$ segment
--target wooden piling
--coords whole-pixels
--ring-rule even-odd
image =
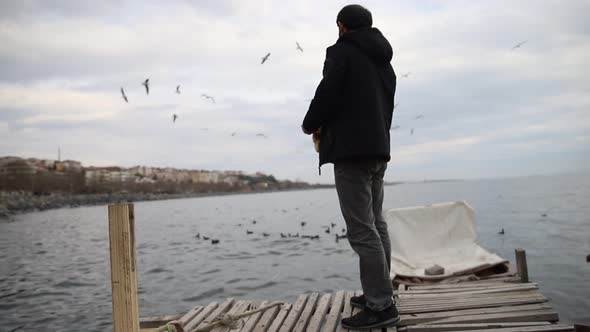
[[[111,271],[112,299],[112,305],[114,332],[139,332],[139,317],[137,283],[136,266],[135,240],[134,219],[134,211],[133,204],[118,204],[108,206]]]
[[[520,248],[515,250],[516,261],[517,269],[519,275],[522,283],[528,283],[529,281],[528,270],[526,256],[526,252],[524,249]]]

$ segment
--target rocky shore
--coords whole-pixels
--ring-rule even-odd
[[[7,218],[12,215],[20,213],[39,211],[67,207],[87,206],[128,202],[159,200],[195,197],[201,197],[218,195],[241,194],[243,192],[219,192],[197,193],[136,193],[122,192],[116,193],[82,194],[54,193],[43,195],[36,195],[29,192],[12,192],[0,191],[0,218]]]

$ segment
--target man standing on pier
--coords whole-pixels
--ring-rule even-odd
[[[391,62],[393,52],[390,44],[378,29],[372,27],[372,15],[367,9],[359,5],[347,5],[338,13],[336,22],[339,30],[339,38],[335,44],[328,48],[323,70],[323,76],[302,125],[303,133],[320,138],[319,156],[320,164],[333,163],[336,187],[342,213],[346,223],[348,238],[352,248],[358,254],[360,262],[360,279],[364,295],[351,298],[351,304],[364,309],[350,318],[342,318],[342,327],[353,329],[368,329],[395,325],[399,320],[399,314],[392,299],[393,295],[392,283],[389,276],[391,257],[390,241],[385,220],[382,214],[382,207],[384,194],[383,179],[390,156],[390,130],[393,112],[396,77]]]

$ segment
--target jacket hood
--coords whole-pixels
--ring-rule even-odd
[[[359,48],[364,53],[374,62],[377,64],[389,63],[392,59],[393,53],[392,47],[388,41],[377,28],[365,28],[343,34],[338,40],[337,42],[347,42],[352,44]]]

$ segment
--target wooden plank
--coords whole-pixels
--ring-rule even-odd
[[[290,304],[286,304],[282,306],[279,312],[272,323],[267,332],[278,332],[283,323],[288,315],[292,307],[292,305]]]
[[[489,284],[477,284],[473,285],[467,284],[463,285],[460,287],[434,287],[414,288],[403,291],[405,292],[414,294],[415,293],[431,293],[429,294],[452,292],[457,292],[473,290],[478,290],[499,289],[521,287],[527,287],[533,285],[538,287],[538,283],[493,283]],[[395,292],[400,292],[399,290]]]
[[[306,328],[310,320],[320,294],[315,292],[309,295],[307,302],[296,325],[294,329],[295,332],[301,332],[306,331]]]
[[[315,332],[319,332],[326,315],[330,307],[332,296],[330,293],[327,293],[322,296],[319,301],[308,325],[306,331]]]
[[[462,302],[465,300],[470,300],[470,301],[491,299],[512,298],[543,296],[542,293],[537,290],[527,290],[525,291],[515,291],[507,293],[481,294],[467,295],[459,298],[453,297],[445,296],[438,294],[432,297],[416,298],[400,298],[398,303],[405,304],[417,304],[422,305],[432,303],[445,302]]]
[[[467,296],[463,298],[442,298],[440,299],[435,297],[427,299],[400,299],[398,303],[402,306],[421,305],[419,306],[429,305],[433,305],[443,303],[463,303],[467,301],[472,302],[491,300],[521,299],[532,298],[544,297],[540,292],[536,291],[527,291],[523,293],[508,293],[500,295],[486,294],[488,295],[481,295]]]
[[[280,310],[280,306],[274,306],[274,307],[267,309],[263,312],[263,314],[253,330],[253,332],[266,332],[270,326]]]
[[[262,312],[258,312],[248,317],[245,321],[245,323],[240,332],[251,332],[254,328],[258,322],[263,313]],[[252,310],[269,304],[268,303],[267,301],[263,301],[263,302],[257,305],[253,305],[251,308]]]
[[[487,308],[503,306],[510,305],[520,305],[540,303],[547,302],[546,298],[541,297],[537,298],[529,298],[513,300],[500,300],[487,302],[477,303],[458,304],[450,305],[440,305],[424,307],[398,307],[401,314],[410,314],[432,312],[448,310],[474,309],[479,308]]]
[[[470,315],[451,317],[429,322],[429,325],[440,324],[471,323],[486,323],[509,322],[523,322],[546,321],[553,322],[558,320],[558,315],[555,311],[546,309],[542,310],[538,310],[521,312],[510,312],[486,314],[474,315]]]
[[[219,305],[217,302],[212,302],[207,305],[199,314],[192,319],[185,325],[184,326],[184,330],[188,332],[189,332],[195,328],[211,315]]]
[[[228,298],[211,313],[208,317],[195,327],[195,328],[199,328],[209,324],[217,318],[218,316],[227,312],[230,310],[234,303],[234,299],[232,298]],[[185,330],[192,331],[185,328]]]
[[[301,294],[294,303],[292,308],[289,314],[281,327],[280,332],[288,332],[292,331],[296,324],[308,299],[308,294]]]
[[[474,287],[475,285],[482,286],[510,284],[520,283],[520,277],[509,277],[505,278],[486,280],[470,281],[458,283],[445,283],[414,285],[407,286],[409,290],[440,289],[460,288],[465,287]]]
[[[140,328],[139,317],[137,285],[136,257],[134,219],[134,209],[133,204],[117,204],[108,206],[109,232],[111,275],[113,324],[114,332],[139,332]]]
[[[352,308],[353,308],[350,302],[351,297],[355,295],[353,291],[348,291],[345,293],[344,300],[344,304],[342,313],[341,317],[344,318],[350,317],[352,314]],[[348,331],[348,329],[342,328],[340,323],[339,326],[340,326],[339,330],[340,332],[344,332]]]
[[[510,328],[486,329],[472,330],[469,332],[567,332],[574,331],[574,327],[572,325],[552,324],[551,325],[541,326],[520,327]]]
[[[409,332],[435,332],[458,331],[463,331],[482,330],[504,328],[527,327],[535,327],[548,326],[553,324],[547,322],[519,322],[515,323],[483,323],[461,324],[450,324],[428,325],[419,324],[417,325],[408,326],[406,330]]]
[[[250,305],[250,302],[246,301],[237,301],[231,308],[227,313],[227,314],[236,315],[242,313],[248,309]],[[235,330],[235,331],[239,330],[239,328],[233,329],[231,327],[223,325],[219,325],[212,329],[211,332],[228,332],[231,330]],[[243,323],[239,323],[237,324],[240,328],[241,327]]]
[[[500,294],[508,292],[512,292],[532,290],[538,290],[538,285],[530,283],[528,284],[520,284],[510,287],[477,288],[472,288],[457,290],[450,291],[446,290],[440,291],[406,291],[398,295],[399,298],[406,298],[410,299],[414,298],[445,297],[456,297],[472,295],[487,294]]]
[[[326,332],[335,332],[338,326],[339,322],[340,315],[341,315],[344,303],[343,303],[345,296],[345,292],[342,290],[335,292],[334,298],[330,307],[328,316],[327,316],[323,331]]]
[[[196,306],[184,315],[179,319],[178,319],[182,324],[182,326],[185,326],[201,312],[202,312],[203,308],[202,306]]]
[[[178,314],[174,315],[152,316],[144,317],[140,318],[140,330],[143,329],[156,328],[161,326],[167,323],[168,322],[175,320],[179,320],[182,316],[182,314]]]
[[[526,253],[524,249],[519,248],[515,250],[516,261],[518,274],[521,278],[521,282],[525,283],[529,282],[528,268],[527,266]]]
[[[240,314],[252,309],[253,303],[250,301],[243,301],[244,303],[240,308],[236,309],[235,315],[236,314]],[[241,329],[245,324],[246,323],[249,316],[241,319],[240,324],[239,322],[237,328],[229,328],[228,326],[227,332],[237,332],[241,330]]]
[[[194,318],[186,325],[184,327],[185,332],[189,332],[193,330],[199,326],[202,322],[211,317],[217,308],[219,308],[219,303],[215,302],[211,302]]]
[[[482,308],[472,309],[456,310],[436,312],[432,312],[419,314],[405,315],[401,315],[401,325],[407,325],[424,324],[432,321],[450,317],[479,314],[486,314],[508,312],[513,312],[517,311],[522,312],[533,310],[551,309],[551,306],[545,303],[517,306],[505,306],[493,308]]]

